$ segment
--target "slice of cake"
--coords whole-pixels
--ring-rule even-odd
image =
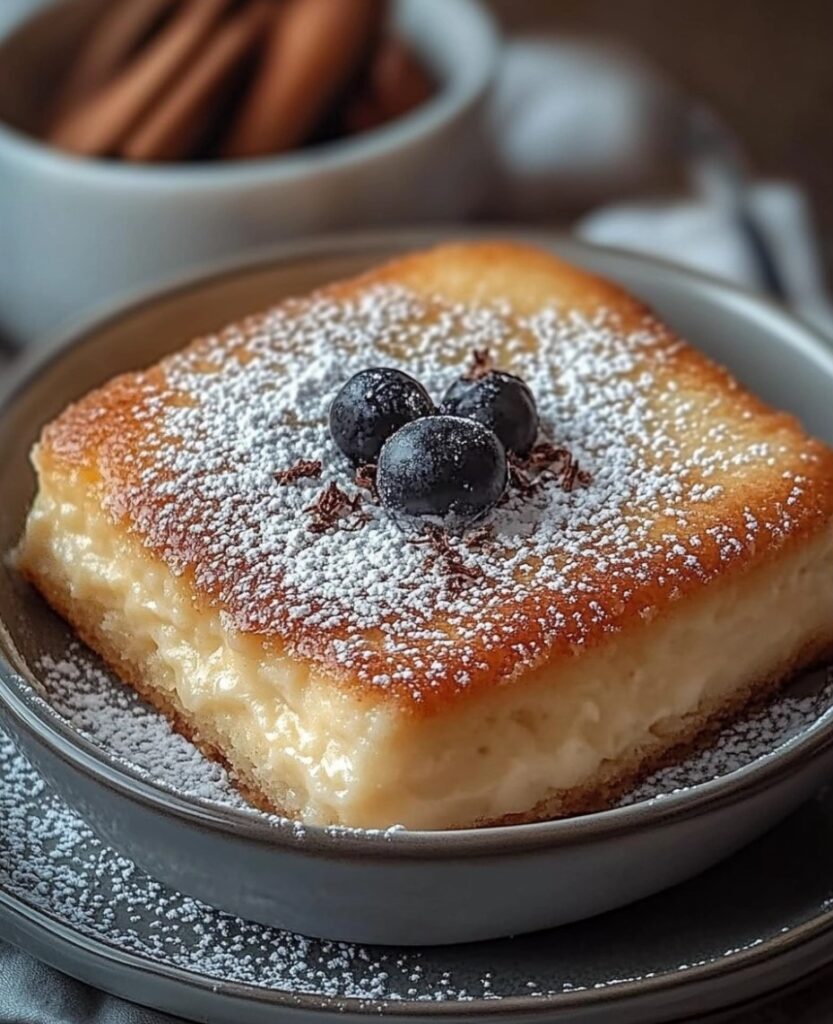
[[[195,343],[146,371],[122,376],[72,406],[46,428],[32,455],[40,483],[18,556],[23,571],[113,669],[210,755],[225,761],[251,801],[310,823],[428,829],[538,820],[600,808],[663,757],[833,648],[833,452],[804,433],[793,418],[768,408],[677,337],[626,292],[533,249],[501,243],[451,245],[414,255],[268,311]],[[475,425],[433,434],[433,456],[418,454],[426,420],[444,394],[496,371],[520,378],[539,416],[534,446],[495,442],[499,427]],[[372,429],[333,401],[355,374],[377,368],[404,371],[411,424],[390,423],[379,469],[361,463]],[[434,469],[458,458],[460,503],[431,491]],[[430,513],[444,502],[461,513],[449,530]],[[479,417],[455,404],[453,420]]]

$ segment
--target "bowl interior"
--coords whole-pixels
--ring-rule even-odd
[[[0,552],[10,552],[19,538],[35,485],[27,454],[42,425],[56,415],[66,404],[119,372],[150,364],[191,337],[220,327],[225,323],[326,282],[359,272],[392,255],[437,240],[437,233],[406,233],[297,245],[278,256],[180,286],[99,321],[94,327],[76,332],[72,342],[40,357],[35,372],[23,372],[0,407],[0,492],[4,497],[4,514],[0,520]],[[574,262],[618,281],[652,304],[679,332],[729,368],[767,400],[798,415],[812,432],[833,442],[833,357],[809,330],[772,306],[719,284],[652,261],[549,236],[532,238]],[[61,658],[67,643],[67,629],[4,560],[0,569],[0,644],[22,675],[38,686],[32,667],[45,653]]]
[[[439,85],[435,96],[407,116],[366,134],[313,147],[314,153],[351,148],[367,136],[395,139],[400,121],[417,126],[427,111],[442,117],[482,92],[490,76],[494,58],[495,39],[491,23],[474,0],[395,0],[392,16],[394,30],[413,45]],[[112,0],[54,0],[0,39],[0,121],[24,135],[35,137],[44,128],[44,114],[82,39]],[[286,158],[264,158],[267,163]],[[244,163],[261,165],[261,159]],[[121,167],[117,162],[106,166]],[[211,167],[226,167],[225,163]]]

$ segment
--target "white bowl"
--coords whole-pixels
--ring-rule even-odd
[[[44,145],[24,130],[64,65],[73,41],[108,0],[76,0],[47,6],[36,15],[0,33],[0,330],[23,344],[35,342],[69,318],[177,272],[283,239],[346,227],[460,218],[470,212],[480,196],[484,151],[479,110],[494,73],[498,39],[492,22],[475,0],[395,0],[394,19],[400,33],[413,43],[441,83],[437,96],[405,117],[368,134],[277,157],[235,162],[149,166],[76,158]]]

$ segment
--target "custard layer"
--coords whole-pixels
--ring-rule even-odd
[[[380,692],[376,699],[349,690],[316,667],[261,639],[228,631],[215,610],[198,606],[185,577],[176,577],[132,535],[111,521],[78,484],[46,475],[31,513],[20,553],[21,567],[108,661],[161,706],[174,711],[196,740],[224,757],[240,780],[266,804],[314,824],[432,829],[511,819],[554,816],[576,810],[610,780],[632,778],[660,752],[693,735],[710,720],[829,649],[833,636],[833,529],[787,549],[767,563],[714,584],[693,599],[682,599],[654,619],[553,666],[543,666],[437,713],[419,715]]]

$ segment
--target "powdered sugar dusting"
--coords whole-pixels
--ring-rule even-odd
[[[94,655],[73,642],[63,657],[42,656],[38,664],[38,672],[46,698],[53,708],[77,730],[119,763],[129,765],[170,792],[179,792],[191,798],[206,799],[228,806],[248,808],[248,804],[232,785],[223,766],[204,757],[194,745],[174,730],[166,718],[141,700],[132,688],[123,685],[98,663]]]
[[[164,361],[165,384],[147,383],[133,412],[144,434],[134,451],[119,451],[120,484],[104,497],[108,508],[128,521],[177,573],[187,570],[238,630],[279,634],[298,655],[318,658],[378,687],[393,687],[419,701],[440,690],[511,673],[557,647],[578,645],[645,606],[649,587],[673,597],[684,579],[705,578],[747,551],[790,532],[796,513],[787,500],[801,491],[802,475],[785,470],[784,497],[765,516],[748,511],[740,527],[721,518],[722,472],[754,471],[782,459],[787,447],[746,434],[746,419],[719,412],[720,390],[699,403],[683,397],[673,376],[660,372],[679,346],[648,316],[637,330],[623,328],[615,312],[601,309],[591,316],[554,308],[522,319],[500,304],[474,308],[426,300],[395,287],[375,286],[346,301],[323,297],[292,301]],[[491,349],[498,365],[524,377],[538,399],[543,436],[565,446],[589,476],[589,485],[567,492],[555,482],[546,483],[531,497],[516,494],[489,516],[494,541],[482,549],[451,537],[467,586],[454,586],[441,560],[427,561],[425,549],[404,543],[402,530],[356,483],[327,434],[326,415],[331,399],[350,374],[374,365],[394,366],[415,375],[437,399],[467,365],[475,349]],[[333,483],[362,506],[326,529],[305,510]],[[301,460],[322,463],[321,478],[299,478],[287,487],[279,477]]]

